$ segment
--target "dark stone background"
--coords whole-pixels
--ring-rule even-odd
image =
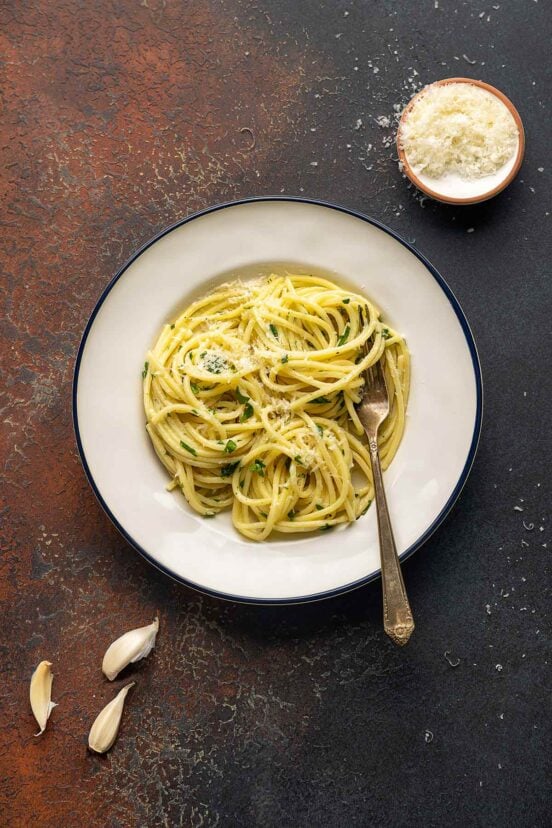
[[[126,0],[9,0],[0,4],[2,359],[0,388],[2,472],[0,595],[2,603],[0,758],[0,820],[4,825],[209,826],[543,826],[549,823],[550,730],[545,616],[549,533],[550,276],[550,137],[546,98],[550,82],[551,4],[545,0],[404,0],[257,0]],[[249,194],[306,194],[339,202],[382,220],[417,245],[443,273],[469,316],[480,350],[485,382],[485,425],[474,469],[458,505],[440,531],[404,567],[418,627],[409,647],[398,651],[382,633],[379,583],[327,604],[260,610],[203,598],[158,574],[124,543],[97,505],[77,458],[69,413],[72,370],[81,331],[104,285],[135,248],[166,225],[199,208]],[[421,84],[453,74],[483,78],[513,98],[527,127],[527,156],[519,178],[505,193],[482,207],[453,209],[422,200],[402,179],[394,159],[393,126],[381,127],[375,118],[391,118]],[[130,673],[138,678],[115,749],[104,759],[87,754],[88,725],[115,688],[101,679],[100,664],[105,645],[127,628],[150,621],[157,607],[162,618],[158,649]],[[43,657],[54,662],[56,709],[40,741],[28,705],[28,679]]]

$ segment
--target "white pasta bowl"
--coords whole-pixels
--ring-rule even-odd
[[[156,457],[145,429],[141,372],[146,354],[162,326],[195,298],[222,281],[287,270],[324,275],[365,295],[381,308],[384,319],[405,336],[412,358],[412,382],[405,435],[384,480],[400,558],[405,558],[421,546],[445,518],[460,493],[473,462],[481,427],[482,405],[481,371],[474,340],[464,315],[449,287],[427,260],[393,232],[367,217],[334,205],[300,199],[269,197],[220,205],[191,216],[164,231],[138,250],[106,287],[89,320],[78,352],[73,391],[73,413],[77,444],[88,479],[103,508],[130,544],[162,571],[193,588],[222,598],[251,603],[296,603],[329,597],[362,586],[380,574],[376,513],[373,507],[353,524],[326,533],[272,538],[260,544],[246,539],[235,531],[228,512],[208,521],[193,512],[179,491],[166,492],[167,474]]]

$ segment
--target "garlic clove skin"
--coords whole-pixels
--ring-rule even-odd
[[[109,646],[104,656],[102,664],[102,671],[109,680],[113,681],[122,670],[131,663],[137,662],[148,655],[155,645],[156,637],[159,627],[159,621],[157,616],[152,624],[131,630],[124,634]]]
[[[121,689],[114,699],[106,705],[98,715],[93,724],[89,733],[88,744],[89,749],[100,754],[107,752],[113,745],[117,737],[124,707],[125,700],[129,691],[136,683],[132,682]]]
[[[53,675],[51,669],[52,663],[44,660],[39,663],[32,675],[30,685],[30,703],[33,714],[39,726],[40,730],[35,736],[41,735],[44,731],[46,727],[48,719],[53,709],[57,705],[51,701],[51,695],[53,679]]]

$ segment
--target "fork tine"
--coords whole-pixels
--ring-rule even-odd
[[[392,390],[390,391],[384,366],[381,359],[378,362],[378,366],[379,380],[381,388],[381,391],[385,396],[390,411],[392,406],[393,400],[394,391]]]
[[[370,389],[374,387],[376,382],[376,379],[374,370],[374,366],[370,366],[366,368],[364,373],[365,377],[365,389]]]
[[[372,367],[374,370],[375,376],[375,380],[383,389],[384,387],[387,393],[387,383],[384,370],[382,365],[382,361],[383,355]]]
[[[370,342],[370,338],[369,338],[364,341],[364,342],[362,346],[363,354],[363,358],[367,357],[371,348]],[[367,370],[366,368],[365,371]]]
[[[367,390],[372,387],[372,377],[370,372],[370,368],[365,368],[363,372],[364,384],[364,388],[363,393],[366,393]],[[363,354],[363,358],[366,358],[368,356],[370,349],[370,337],[364,341],[362,346]]]
[[[365,389],[373,388],[376,383],[377,378],[374,371],[375,366],[373,365],[368,367],[364,370],[365,384]],[[372,346],[371,338],[369,338],[363,343],[364,357],[368,356]]]
[[[362,375],[364,379],[364,394],[367,389],[371,387],[373,382],[370,367],[366,367],[364,370]],[[369,350],[365,341],[363,348],[364,353],[362,358],[366,358],[368,354]]]
[[[380,358],[377,362],[365,369],[363,374],[364,378],[363,398],[375,398],[384,399],[390,406],[391,400],[383,366]],[[371,341],[367,339],[363,346],[365,356],[369,353],[370,347],[369,342]]]

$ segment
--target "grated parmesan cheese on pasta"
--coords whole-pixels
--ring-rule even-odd
[[[508,108],[497,96],[478,86],[463,82],[430,85],[422,93],[402,122],[399,139],[408,161],[415,173],[422,173],[431,178],[438,178],[451,173],[470,180],[493,174],[509,160],[516,150],[519,137],[517,126]]]

